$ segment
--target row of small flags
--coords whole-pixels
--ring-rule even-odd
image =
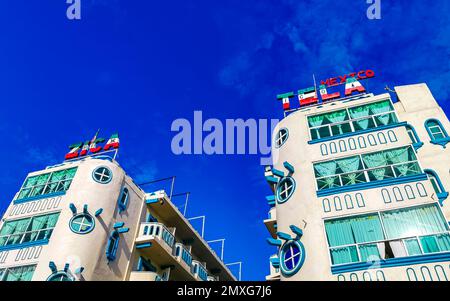
[[[315,86],[305,89],[298,90],[298,98],[300,106],[301,107],[317,104],[319,100],[318,94]],[[356,78],[351,77],[346,80],[345,89],[345,97],[351,96],[355,92],[361,93],[365,93],[366,89],[362,85]],[[320,97],[323,103],[324,102],[340,98],[341,96],[340,92],[337,92],[328,94],[327,87],[326,85],[320,85],[319,87]],[[277,95],[277,99],[282,101],[284,110],[291,110],[291,105],[290,100],[295,96],[294,92],[291,92]]]

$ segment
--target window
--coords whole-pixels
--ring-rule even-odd
[[[314,164],[314,168],[317,186],[318,190],[322,190],[326,189],[376,181],[392,178],[396,178],[418,174],[422,172],[417,160],[416,155],[412,147],[409,146],[390,150],[354,156],[337,160],[328,161]]]
[[[117,253],[118,246],[119,242],[120,239],[119,234],[117,231],[113,231],[109,238],[106,250],[106,256],[109,261],[114,261],[116,257]]]
[[[94,180],[99,183],[104,184],[105,184],[109,183],[112,179],[112,172],[106,167],[99,167],[94,170],[92,175]]]
[[[49,240],[59,217],[59,213],[55,213],[23,219],[8,221],[5,222],[0,232],[0,247],[7,247],[16,246],[27,243],[32,243],[45,242]]]
[[[426,122],[426,126],[431,139],[433,140],[437,140],[445,138],[448,136],[445,130],[442,126],[440,122],[438,120],[432,119],[433,120],[429,120]]]
[[[329,246],[332,265],[336,265],[360,262],[370,262],[385,259],[450,251],[450,236],[448,226],[438,206],[434,204],[420,207],[414,207],[340,219],[325,221],[325,228]]]
[[[444,200],[448,197],[449,194],[445,189],[437,173],[433,170],[428,169],[424,171],[427,175],[432,185],[437,197],[438,197],[441,204],[442,204]]]
[[[414,128],[410,125],[406,125],[406,129],[409,137],[410,137],[411,142],[416,150],[423,146],[423,141],[422,143]]]
[[[9,268],[0,270],[0,277],[1,281],[31,281],[32,278],[36,267],[37,266],[33,265],[31,266],[11,267]]]
[[[303,264],[305,256],[305,251],[303,245],[298,241],[290,241],[285,243],[281,249],[280,254],[280,264],[281,272],[286,276],[290,276],[296,274]]]
[[[129,198],[129,191],[127,187],[123,188],[122,192],[119,198],[118,207],[119,205],[119,211],[123,211],[126,210]]]
[[[74,278],[66,272],[64,271],[59,271],[51,275],[47,278],[47,281],[52,282],[61,282],[74,281]]]
[[[67,191],[70,187],[73,178],[74,178],[77,168],[72,168],[39,175],[35,176],[28,177],[25,181],[17,197],[16,201],[29,199],[32,198],[43,197],[54,193],[63,192]]]
[[[398,119],[392,104],[390,100],[385,100],[383,101],[349,108],[341,110],[313,116],[308,117],[308,124],[310,129],[311,139],[314,140],[356,132],[397,123]]]
[[[80,213],[72,217],[69,224],[70,224],[70,229],[74,232],[78,234],[85,234],[89,233],[94,229],[95,225],[95,221],[93,217],[89,214],[84,213]]]
[[[281,204],[287,202],[293,194],[294,193],[296,184],[294,179],[291,177],[285,177],[278,183],[277,188],[277,200],[279,204]]]
[[[287,128],[283,128],[279,130],[275,138],[275,146],[276,148],[280,148],[287,140],[289,136],[289,133]]]

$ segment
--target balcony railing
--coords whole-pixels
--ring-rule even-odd
[[[207,281],[208,275],[206,268],[199,262],[195,260],[193,260],[192,263],[192,273],[199,278],[204,281]]]
[[[176,243],[175,246],[175,257],[180,258],[190,267],[191,267],[192,263],[192,256],[190,252],[188,251],[184,245],[180,243]]]
[[[166,226],[160,223],[142,223],[141,227],[141,231],[140,235],[147,236],[153,236],[158,237],[165,241],[166,244],[171,248],[173,248],[175,243],[175,238],[173,234],[166,228]]]

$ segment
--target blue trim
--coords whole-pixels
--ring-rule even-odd
[[[136,249],[142,249],[151,247],[153,245],[149,242],[147,243],[137,244],[136,247]]]
[[[289,174],[294,174],[295,170],[293,166],[288,162],[287,161],[283,163],[284,167],[291,173]]]
[[[120,239],[119,233],[117,231],[113,231],[110,236],[107,244],[106,251],[106,256],[109,262],[110,261],[114,261],[116,257],[117,253],[117,251]]]
[[[280,269],[282,274],[286,277],[290,277],[296,274],[302,267],[305,261],[306,257],[306,253],[304,245],[300,241],[296,240],[291,240],[293,241],[286,242],[281,249],[280,252],[279,258],[280,262]],[[299,249],[301,253],[301,257],[298,262],[296,266],[292,269],[287,268],[283,259],[285,254],[285,248],[289,247],[292,244],[296,244]]]
[[[424,125],[427,131],[429,136],[431,139],[431,143],[436,145],[440,145],[444,148],[446,148],[446,144],[449,143],[450,143],[450,138],[446,130],[442,124],[438,119],[434,118],[430,118],[425,121]],[[434,135],[430,131],[428,123],[433,121],[433,122],[437,122],[441,129],[445,137],[440,139],[434,139]]]
[[[280,177],[284,177],[284,172],[281,171],[274,168],[272,168],[272,173],[275,175]]]
[[[130,232],[128,231],[131,229],[127,228],[122,228],[117,230],[119,234]]]
[[[413,146],[416,151],[421,148],[424,144],[421,140],[417,133],[415,129],[411,124],[408,124],[404,127],[408,130],[409,128],[413,133],[414,137],[417,142],[418,143],[413,143]]]
[[[267,238],[267,241],[270,245],[275,246],[280,246],[282,245],[282,241],[277,239],[269,238]]]
[[[270,176],[266,176],[266,180],[270,183],[277,184],[279,180],[278,179],[278,178]]]
[[[95,213],[95,217],[99,217],[103,212],[103,208],[98,209]]]
[[[0,247],[0,251],[12,250],[25,248],[33,246],[45,245],[49,243],[49,241],[48,239],[44,239],[42,240],[36,241],[19,244],[13,245],[4,246]]]
[[[123,222],[116,222],[113,226],[114,229],[120,228],[124,226],[126,224]]]
[[[294,225],[291,225],[290,227],[291,231],[297,235],[297,239],[300,239],[303,235],[303,231],[301,229]]]
[[[77,210],[76,206],[72,203],[70,203],[69,206],[70,209],[75,216],[77,212]]]
[[[52,197],[61,196],[66,194],[66,191],[62,191],[58,192],[42,195],[32,197],[28,198],[21,199],[13,201],[13,204],[19,204],[28,202],[36,200],[48,198]]]
[[[54,273],[57,272],[57,268],[56,264],[52,261],[49,262],[49,266],[50,270]]]
[[[292,238],[289,234],[282,232],[277,232],[277,236],[282,239],[287,241],[292,240]]]
[[[379,262],[379,268],[385,268],[411,265],[429,263],[445,261],[450,261],[450,252],[446,252],[444,253],[430,254],[413,256],[407,257],[386,259],[386,260],[381,259]],[[361,263],[354,263],[331,267],[332,274],[346,273],[355,271],[366,270],[373,266],[373,262],[363,262]]]
[[[438,185],[441,192],[440,193],[436,192],[436,194],[439,200],[440,205],[442,206],[444,201],[448,198],[449,194],[449,192],[445,191],[445,188],[441,181],[439,176],[434,170],[430,169],[426,169],[423,171],[427,174],[429,174],[432,176],[436,179]],[[434,186],[433,189],[434,191]]]
[[[369,129],[368,129],[355,132],[347,133],[340,135],[333,136],[314,140],[308,141],[308,144],[311,144],[309,145],[325,142],[339,139],[349,137],[360,135],[368,133],[381,131],[383,130],[395,128],[400,127],[407,125],[407,122],[401,122],[393,124]]]
[[[119,212],[122,212],[126,210],[129,202],[129,191],[127,187],[123,187],[122,191],[119,197],[118,202]],[[122,200],[122,199],[125,193],[126,191],[126,197],[124,201],[123,203]]]
[[[352,185],[339,187],[321,190],[316,192],[318,197],[328,196],[345,192],[356,191],[364,190],[379,187],[389,186],[392,185],[427,180],[427,175],[424,173],[420,174],[402,177],[398,178],[388,179],[376,181],[365,183],[356,184]]]
[[[148,199],[150,200],[146,200],[146,204],[152,204],[157,203],[160,201],[157,199]]]

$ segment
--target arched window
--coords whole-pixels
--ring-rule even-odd
[[[123,188],[122,192],[119,198],[118,207],[119,205],[119,211],[121,212],[125,210],[126,210],[128,204],[129,198],[129,191],[127,187]]]
[[[421,141],[415,130],[413,126],[409,125],[406,125],[406,129],[415,150],[417,150],[421,147],[422,147],[424,143],[422,142]]]
[[[449,194],[445,189],[438,175],[435,171],[430,169],[426,169],[425,172],[428,176],[428,180],[429,179],[438,198],[441,205],[442,205],[445,200],[449,195]]]
[[[280,257],[280,266],[282,274],[286,276],[291,276],[297,273],[301,268],[304,262],[305,258],[305,251],[304,247],[302,243],[296,240],[292,240],[285,243],[281,249],[279,259]]]
[[[118,246],[119,242],[120,239],[119,234],[117,231],[113,231],[110,236],[108,242],[106,250],[106,256],[109,261],[114,261],[116,257],[117,253]]]
[[[449,144],[450,140],[450,139],[445,129],[439,120],[435,119],[430,119],[425,122],[425,126],[428,133],[431,139],[431,143],[441,145],[445,147],[448,142]]]

